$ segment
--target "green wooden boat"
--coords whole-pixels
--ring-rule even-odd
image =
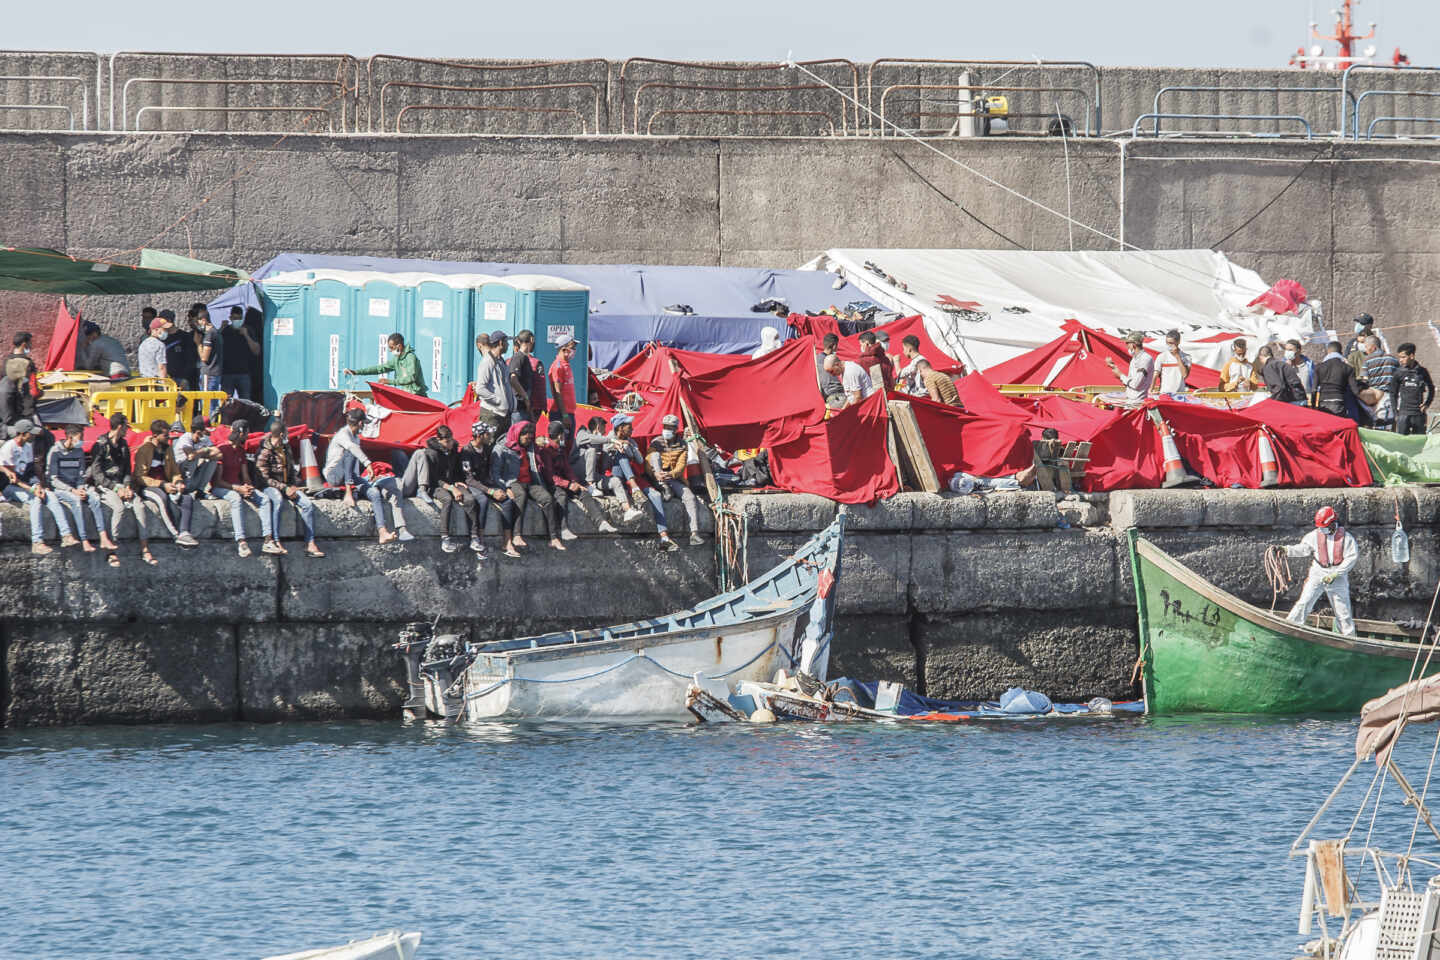
[[[1131,529],[1129,546],[1137,599],[1143,691],[1149,714],[1216,712],[1264,714],[1357,713],[1363,704],[1410,679],[1420,633],[1391,622],[1356,620],[1358,637],[1348,638],[1334,632],[1330,617],[1312,616],[1303,627],[1219,589]],[[1439,661],[1427,673],[1440,673]]]

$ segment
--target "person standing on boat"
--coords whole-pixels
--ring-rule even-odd
[[[1338,518],[1333,508],[1327,505],[1316,512],[1315,519],[1316,529],[1306,534],[1298,544],[1283,547],[1289,558],[1313,557],[1313,561],[1303,586],[1300,597],[1287,616],[1289,621],[1302,625],[1322,594],[1328,597],[1339,632],[1352,637],[1356,632],[1351,609],[1348,581],[1348,574],[1358,560],[1358,548],[1354,537],[1338,525]]]
[[[1106,357],[1105,362],[1115,376],[1120,379],[1125,387],[1125,398],[1127,402],[1137,402],[1143,400],[1150,391],[1155,375],[1154,359],[1144,348],[1144,335],[1137,331],[1132,331],[1126,335],[1124,341],[1131,361],[1126,372],[1122,374],[1113,358]]]

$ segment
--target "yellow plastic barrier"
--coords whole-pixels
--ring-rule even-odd
[[[107,418],[118,412],[124,413],[131,424],[142,429],[158,418],[172,424],[178,419],[182,424],[187,423],[194,410],[201,409],[212,400],[222,404],[230,398],[222,391],[172,391],[150,390],[116,390],[98,391],[91,396],[91,409]],[[219,423],[218,410],[215,422]]]

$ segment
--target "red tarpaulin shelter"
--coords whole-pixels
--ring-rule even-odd
[[[877,391],[861,403],[844,410],[827,420],[805,426],[793,438],[770,447],[770,468],[776,485],[786,490],[816,494],[844,503],[868,503],[899,493],[898,475],[888,455],[886,436],[888,417],[885,396]]]
[[[1070,319],[1062,323],[1063,334],[1054,340],[1012,359],[988,368],[983,372],[991,383],[1040,385],[1062,389],[1114,384],[1117,391],[1123,388],[1104,360],[1112,358],[1122,372],[1128,368],[1130,358],[1123,340]],[[1219,372],[1194,364],[1186,381],[1192,389],[1216,389],[1220,384]],[[1157,357],[1160,351],[1146,347],[1148,353]]]
[[[1024,412],[1017,409],[1004,413],[980,413],[949,406],[921,398],[893,395],[893,399],[909,401],[937,475],[943,484],[958,471],[986,477],[1007,476],[1029,465],[1033,458]]]
[[[69,371],[75,369],[80,320],[79,312],[71,316],[63,300],[58,305],[56,320],[47,349],[46,359],[42,371],[60,370]]]

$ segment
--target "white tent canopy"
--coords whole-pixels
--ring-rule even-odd
[[[1185,349],[1203,366],[1219,367],[1230,352],[1226,338],[1242,334],[1256,343],[1293,338],[1308,342],[1314,325],[1311,312],[1302,308],[1302,317],[1277,316],[1245,306],[1269,286],[1253,271],[1236,266],[1221,253],[1207,250],[1038,252],[1013,250],[893,249],[832,249],[803,267],[837,272],[888,310],[923,315],[929,335],[973,370],[993,366],[1058,337],[1062,321],[1071,318],[1118,335],[1135,329],[1159,339],[1170,329],[1180,329]]]

